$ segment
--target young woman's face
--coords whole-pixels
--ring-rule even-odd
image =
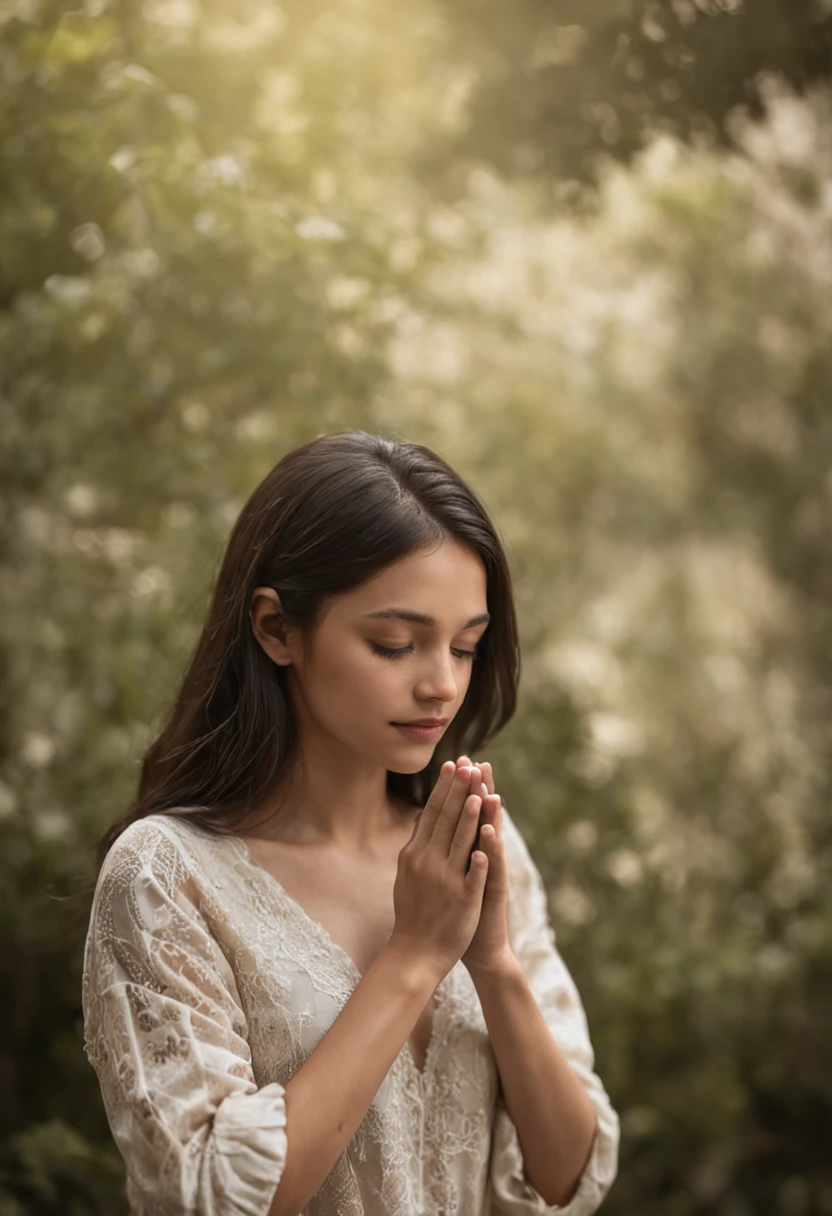
[[[423,768],[465,699],[472,672],[473,654],[488,625],[485,568],[477,553],[455,541],[420,550],[395,562],[363,586],[334,597],[318,629],[313,664],[305,663],[300,643],[290,643],[284,654],[292,663],[290,686],[302,728],[324,733],[355,754],[396,772],[418,772]],[[441,730],[423,735],[394,725],[424,718],[443,718]]]

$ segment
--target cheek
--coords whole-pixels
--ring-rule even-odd
[[[406,664],[374,655],[365,642],[345,644],[333,649],[331,653],[321,656],[320,669],[322,676],[318,682],[316,700],[321,711],[337,712],[339,716],[360,714],[362,710],[371,711],[375,714],[389,710],[392,714],[401,703],[402,693],[407,687]]]

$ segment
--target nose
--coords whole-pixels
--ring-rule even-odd
[[[416,694],[417,699],[421,701],[430,701],[446,705],[454,702],[459,696],[459,685],[453,669],[452,660],[448,657],[443,659],[439,657],[434,660],[430,660],[427,665],[427,671],[421,677],[417,685]]]

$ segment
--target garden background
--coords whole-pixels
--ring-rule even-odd
[[[523,636],[520,712],[487,754],[547,883],[558,945],[583,995],[600,1072],[622,1121],[620,1173],[603,1208],[611,1216],[818,1216],[832,1213],[832,407],[832,5],[826,0],[420,0],[284,0],[0,0],[0,987],[0,1216],[91,1216],[124,1212],[123,1174],[82,1044],[80,977],[97,837],[131,800],[140,761],[196,638],[227,534],[247,495],[285,451],[319,434],[353,426],[435,446],[483,496],[509,549]]]

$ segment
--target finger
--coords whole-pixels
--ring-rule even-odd
[[[489,794],[483,796],[483,823],[492,823],[498,836],[502,839],[503,835],[503,827],[502,800],[498,794]]]
[[[469,865],[472,852],[478,847],[479,842],[478,838],[480,826],[487,821],[487,815],[484,814],[484,800],[487,793],[486,789],[479,776],[479,770],[475,767],[472,772],[471,789],[471,793],[478,796],[480,800],[477,828],[474,838],[469,849],[469,855],[468,859]]]
[[[486,787],[484,783],[481,783],[480,790],[480,795],[482,799],[481,822],[483,825],[487,823],[496,824],[501,805],[499,795],[490,794],[486,792]]]
[[[475,839],[478,827],[481,799],[474,794],[466,798],[456,827],[450,849],[449,861],[463,871],[467,868],[472,845]]]
[[[481,836],[484,848],[490,848],[498,842],[498,838],[493,824],[489,823],[484,825],[481,830]]]
[[[476,760],[471,761],[471,764],[479,768],[482,774],[482,780],[486,785],[488,793],[494,793],[494,786],[493,771],[490,762],[483,762]]]
[[[498,837],[503,838],[503,809],[501,797],[496,803],[496,810],[495,825],[497,828]]]
[[[451,760],[441,766],[439,777],[418,820],[412,839],[422,846],[430,840],[435,822],[439,816],[449,791],[456,777],[457,769]]]
[[[496,834],[492,825],[486,825],[481,831],[480,846],[489,858],[489,878],[487,894],[490,900],[500,901],[508,897],[509,889],[509,881],[507,861],[502,839]]]
[[[482,901],[485,888],[489,864],[487,855],[482,850],[475,850],[471,859],[471,863],[465,878],[465,883],[472,897]]]
[[[471,792],[471,769],[463,766],[456,769],[446,793],[443,805],[439,811],[433,815],[431,832],[429,838],[429,844],[438,848],[446,860],[449,855],[452,841],[465,800]]]

